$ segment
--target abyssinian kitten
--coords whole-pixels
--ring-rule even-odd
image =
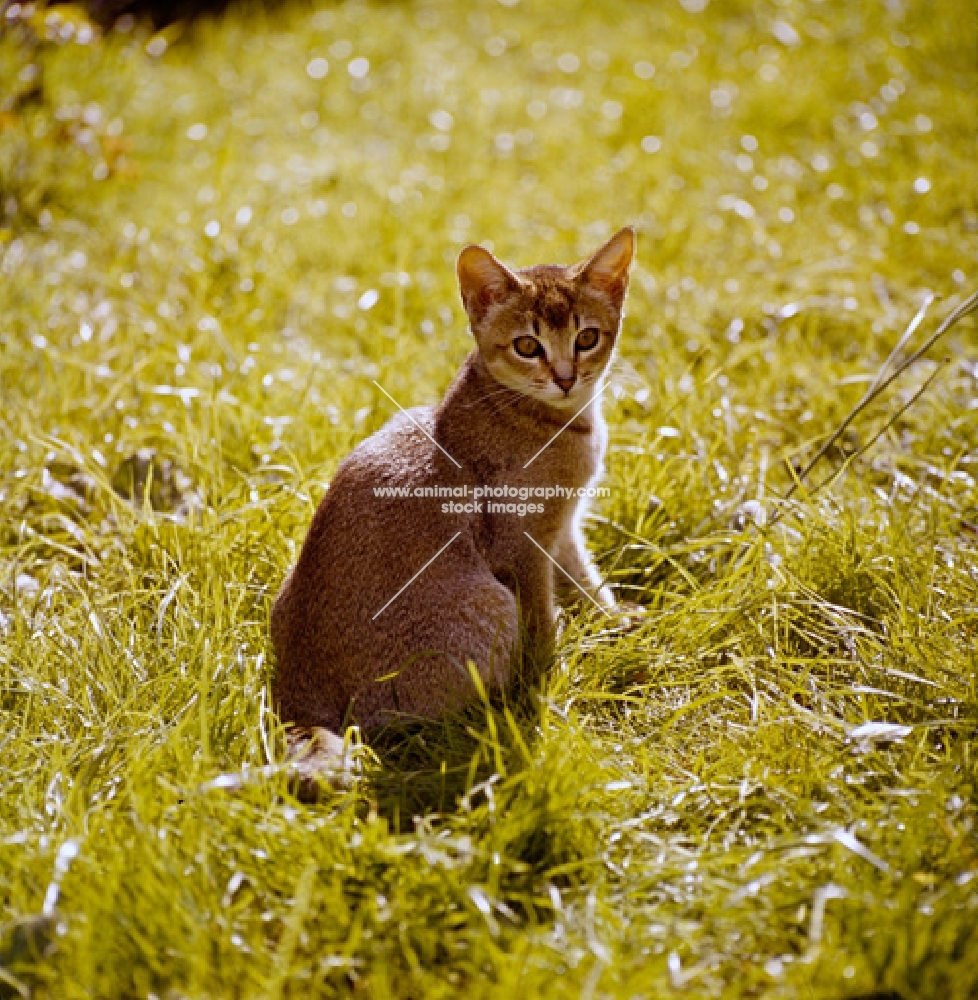
[[[489,499],[473,503],[475,487],[587,487],[600,474],[607,435],[597,395],[614,352],[635,244],[634,230],[625,227],[586,260],[572,266],[537,266],[512,271],[481,246],[467,246],[457,259],[457,278],[476,344],[438,406],[399,413],[341,462],[315,515],[299,557],[272,606],[271,629],[278,664],[273,694],[282,720],[293,724],[290,751],[313,772],[327,759],[342,756],[344,727],[354,723],[369,731],[402,716],[433,718],[458,708],[475,694],[468,666],[472,662],[487,687],[506,683],[522,626],[532,643],[550,644],[556,621],[555,601],[580,603],[583,591],[605,608],[615,603],[588,554],[580,526],[587,502],[576,497],[548,498],[527,514],[490,512]],[[440,487],[442,497],[378,495],[378,489]],[[469,494],[455,504],[472,512],[443,513],[445,487],[460,496],[467,485]]]

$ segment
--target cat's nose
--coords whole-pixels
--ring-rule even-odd
[[[553,378],[555,383],[567,394],[576,382],[576,375],[573,373],[562,375],[555,372]]]

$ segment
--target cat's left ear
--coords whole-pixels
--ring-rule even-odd
[[[519,279],[487,250],[481,246],[469,245],[462,250],[457,260],[457,274],[464,306],[473,323],[478,324],[484,319],[491,306],[502,301],[521,289]]]
[[[608,295],[617,307],[621,307],[628,284],[629,270],[635,254],[636,240],[635,230],[631,227],[625,227],[617,233],[588,259],[575,266],[575,277],[580,281]]]

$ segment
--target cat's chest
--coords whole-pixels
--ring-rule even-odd
[[[541,450],[536,449],[519,456],[519,460],[504,463],[482,478],[482,497],[480,535],[488,553],[500,555],[505,563],[514,542],[520,546],[525,534],[549,551],[570,525],[600,470],[603,449],[600,441],[577,432],[566,440],[557,439]]]
[[[478,463],[477,476],[488,486],[508,486],[522,490],[561,486],[583,488],[600,473],[606,445],[606,429],[601,425],[585,430],[557,427],[552,435],[527,434],[514,441],[506,442],[510,447],[488,450],[482,454]]]
[[[517,489],[534,491],[560,487],[571,488],[582,488],[592,481],[601,469],[602,451],[590,448],[552,448],[521,461],[503,465],[486,477],[487,485],[506,485]]]

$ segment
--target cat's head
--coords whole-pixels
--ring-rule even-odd
[[[538,266],[513,271],[502,264],[487,250],[478,246],[466,246],[458,257],[457,270],[462,297],[480,351],[491,374],[502,385],[560,409],[579,410],[593,396],[610,361],[619,330],[629,270],[635,252],[635,233],[631,227],[621,230],[589,258],[573,266]]]

